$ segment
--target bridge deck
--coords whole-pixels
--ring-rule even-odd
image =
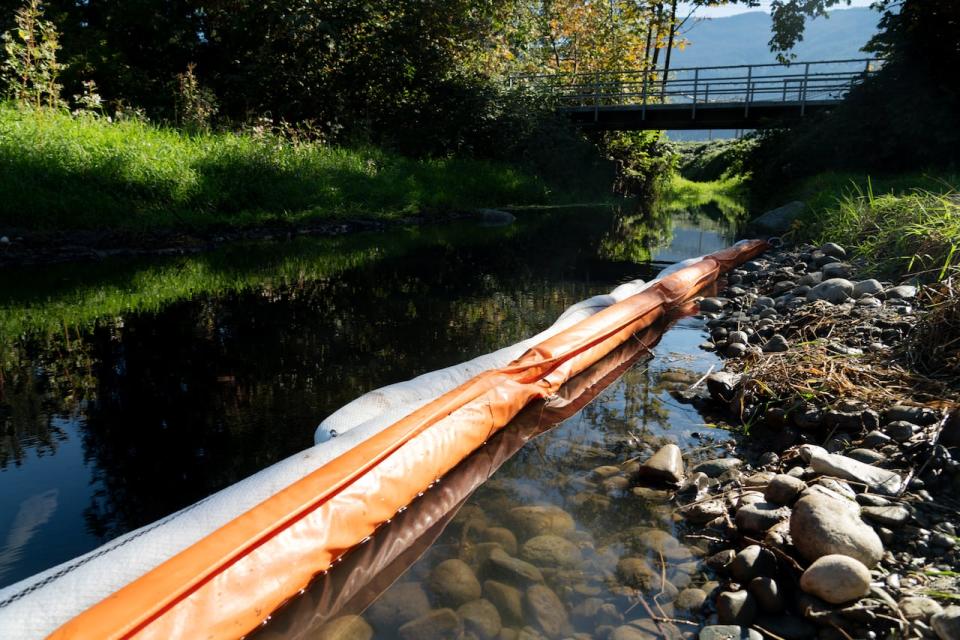
[[[841,102],[849,90],[877,71],[883,62],[875,58],[795,63],[671,69],[665,78],[659,70],[606,71],[589,73],[522,75],[511,78],[511,86],[517,86],[553,101],[559,111],[567,113],[580,126],[601,129],[732,129],[776,126],[831,107]]]

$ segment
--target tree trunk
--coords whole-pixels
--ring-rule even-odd
[[[662,80],[661,95],[665,94],[670,64],[672,50],[677,27],[676,22],[676,15],[678,0],[671,0],[671,11],[669,23],[669,33],[667,47],[665,56]]]

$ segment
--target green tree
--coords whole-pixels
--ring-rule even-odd
[[[53,23],[44,18],[44,10],[40,0],[29,0],[14,13],[14,27],[2,35],[6,57],[4,64],[4,74],[11,97],[18,102],[38,108],[42,106],[55,107],[61,104],[59,77],[60,65],[57,60],[57,52],[60,48],[57,30]]]

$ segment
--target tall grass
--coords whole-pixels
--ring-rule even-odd
[[[543,181],[514,167],[500,163],[463,159],[411,159],[378,150],[334,148],[317,143],[295,143],[279,137],[236,133],[203,133],[194,135],[138,121],[111,122],[101,118],[79,117],[53,110],[30,110],[0,103],[0,226],[34,229],[198,227],[312,219],[352,215],[383,217],[414,212],[427,213],[506,205],[546,203],[551,196]]]
[[[910,274],[925,280],[941,280],[960,266],[960,195],[945,182],[940,182],[942,193],[920,188],[902,194],[894,190],[878,195],[869,180],[865,190],[853,184],[829,206],[811,207],[801,231],[802,237],[820,242],[833,241],[851,248],[867,261],[869,269],[882,276],[895,277]]]

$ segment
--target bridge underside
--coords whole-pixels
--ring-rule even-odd
[[[797,102],[755,102],[746,107],[743,102],[735,103],[715,103],[692,105],[688,104],[631,105],[567,107],[562,109],[577,125],[586,129],[603,130],[683,130],[722,129],[758,129],[788,126],[807,116],[826,110],[836,105],[837,101],[811,101],[804,104]]]

